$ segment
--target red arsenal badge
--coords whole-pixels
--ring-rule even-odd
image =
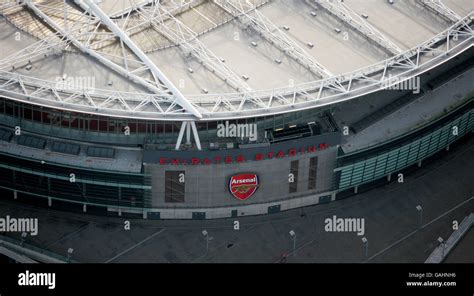
[[[240,200],[245,200],[249,198],[254,194],[257,189],[259,184],[259,180],[257,174],[251,174],[247,173],[245,174],[240,174],[232,176],[229,181],[229,189],[233,196]]]

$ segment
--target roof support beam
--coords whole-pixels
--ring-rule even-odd
[[[332,2],[324,0],[304,0],[307,4],[313,7],[317,5],[321,7],[334,16],[341,20],[355,30],[380,47],[391,55],[399,55],[403,50],[360,16],[349,7],[339,0],[336,0]]]
[[[399,55],[361,69],[331,78],[299,84],[295,86],[245,93],[203,95],[194,97],[191,102],[208,120],[216,120],[269,115],[323,106],[350,100],[381,89],[385,89],[391,85],[416,76],[442,64],[468,49],[474,47],[474,12],[471,13],[434,37]],[[163,92],[158,94],[138,92],[123,92],[114,90],[96,89],[90,90],[86,88],[66,89],[54,82],[7,71],[0,70],[0,94],[9,99],[61,110],[113,116],[157,120],[193,121],[197,119],[175,102],[174,97]],[[104,26],[94,18],[84,15],[86,21],[69,22],[69,30],[66,35],[73,38],[64,38],[63,34],[50,24],[49,27],[55,29],[58,41],[62,38],[68,44],[72,39],[81,40],[82,46],[91,49],[91,43],[87,41],[90,36],[91,41],[96,37],[91,28],[78,33],[74,29],[88,23],[89,18],[94,25]],[[63,4],[59,1],[35,2],[44,12],[50,13],[49,7],[56,3]],[[39,43],[20,56],[25,57],[30,54],[33,58],[44,47]],[[116,41],[117,37],[107,31],[99,30],[97,36],[105,35]],[[136,69],[130,68],[132,73],[148,69],[139,62],[140,68]],[[334,89],[334,80],[344,86],[344,90]],[[129,51],[126,56],[130,59],[137,58]],[[111,56],[116,57],[104,54],[105,59]],[[245,103],[251,101],[256,104]]]
[[[435,14],[438,15],[449,22],[455,23],[461,19],[461,17],[442,2],[442,0],[417,0],[418,4],[419,3]]]
[[[158,81],[155,83],[136,73],[137,69],[131,70],[126,69],[112,60],[110,58],[117,58],[100,52],[92,48],[91,44],[86,44],[79,40],[85,36],[89,36],[91,33],[87,31],[77,33],[72,31],[70,27],[68,32],[41,10],[44,9],[49,9],[51,5],[58,5],[57,2],[48,3],[48,5],[38,4],[38,6],[30,0],[26,0],[26,4],[28,8],[45,22],[59,35],[64,37],[77,48],[84,53],[89,55],[112,70],[132,81],[143,86],[153,93],[157,97],[152,100],[154,101],[159,100],[160,102],[174,106],[178,105],[183,109],[178,111],[187,111],[188,114],[192,114],[192,116],[200,118],[201,114],[195,110],[194,106],[187,109],[178,102],[179,98]],[[140,65],[138,69],[141,72],[149,70],[153,76],[153,73],[142,61],[132,60]],[[96,24],[97,20],[89,14],[87,23]],[[168,113],[176,112],[176,109],[170,109]],[[129,59],[129,56],[123,56],[118,58]],[[163,114],[161,107],[156,110]],[[73,26],[77,24],[82,25],[80,22],[76,22]],[[127,109],[127,105],[123,107]]]
[[[53,34],[42,40],[40,40],[6,57],[0,61],[0,69],[14,68],[20,66],[24,63],[29,63],[38,58],[42,58],[50,54],[60,53],[69,43],[67,39],[59,34]]]
[[[186,144],[189,145],[191,144],[191,131],[192,131],[194,139],[196,143],[196,147],[198,150],[202,150],[201,144],[198,133],[196,125],[194,121],[183,121],[180,130],[177,141],[175,146],[175,150],[180,150],[185,131],[186,133]]]
[[[157,77],[176,97],[177,103],[189,112],[199,118],[203,117],[199,112],[184,96],[180,91],[165,75],[148,57],[112,20],[95,4],[89,0],[75,0],[75,3],[81,6],[85,11],[89,10],[107,26],[122,42],[126,44],[131,51],[148,67],[155,77]]]
[[[148,7],[139,9],[138,11],[142,17],[144,22],[151,24],[152,28],[179,46],[184,50],[189,53],[202,63],[207,68],[217,76],[238,91],[250,91],[251,89],[241,78],[228,67],[224,63],[221,59],[214,54],[210,49],[197,38],[198,34],[162,7],[158,2],[154,7]]]
[[[148,5],[154,4],[158,0],[144,0],[138,3],[136,2],[138,1],[130,1],[131,6],[121,11],[115,12],[109,16],[109,17],[113,19],[122,17],[128,15],[141,8]]]
[[[240,16],[249,20],[249,26],[250,26],[259,33],[268,41],[276,46],[290,57],[292,58],[315,74],[322,78],[327,78],[333,76],[331,72],[303,50],[296,42],[289,37],[279,28],[274,24],[264,15],[255,8],[249,1],[241,0],[214,0],[214,3],[218,5],[236,18]]]

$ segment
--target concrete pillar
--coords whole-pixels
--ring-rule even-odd
[[[418,161],[418,167],[421,167],[422,165],[422,161],[420,161],[422,160]]]
[[[355,186],[354,189],[354,194],[357,194],[358,192],[358,186]]]
[[[335,201],[336,199],[336,192],[333,192],[331,195],[331,201]]]
[[[118,210],[118,216],[121,217],[122,216],[122,212],[120,207]]]
[[[189,145],[191,144],[191,125],[190,123],[186,123],[186,144]]]
[[[390,182],[391,180],[392,174],[388,174],[387,177],[387,182]]]
[[[51,207],[52,205],[52,201],[51,197],[48,197],[48,206]]]
[[[87,204],[83,204],[83,212],[86,213],[87,211]]]
[[[15,200],[18,198],[17,191],[13,191],[13,196]]]
[[[143,211],[143,219],[147,219],[147,211]]]
[[[446,147],[446,151],[449,151],[450,149],[450,145],[447,145]]]

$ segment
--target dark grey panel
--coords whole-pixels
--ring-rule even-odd
[[[54,142],[52,146],[52,151],[60,153],[75,155],[78,155],[80,150],[80,145],[76,144],[60,142]]]
[[[3,141],[8,142],[10,141],[12,136],[12,132],[7,130],[0,129],[0,140]]]
[[[45,140],[40,138],[29,136],[28,136],[23,135],[18,137],[18,141],[17,142],[19,145],[26,146],[39,149],[44,149],[46,142]]]
[[[91,146],[87,148],[87,156],[93,157],[106,158],[114,158],[114,148],[98,147]]]

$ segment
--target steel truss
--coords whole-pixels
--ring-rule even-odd
[[[131,36],[134,34],[138,33],[143,30],[151,27],[151,24],[146,22],[140,21],[136,19],[132,19],[129,12],[129,14],[125,14],[116,20],[116,22],[123,30],[127,35]],[[158,3],[161,7],[165,7],[165,10],[169,13],[163,17],[167,18],[168,15],[175,15],[183,12],[190,8],[199,4],[202,0],[183,0],[178,4],[173,1],[168,3],[167,3],[166,8],[162,2]],[[155,6],[158,1],[159,0],[155,0]],[[133,11],[137,12],[138,8]]]
[[[329,1],[325,0],[304,0],[307,4],[313,7],[317,6],[321,7],[331,14],[338,18],[364,36],[369,40],[373,42],[390,54],[393,55],[399,55],[403,50],[364,19],[355,12],[342,1],[340,0]]]
[[[418,0],[416,1],[425,7],[432,12],[433,12],[443,18],[449,22],[455,23],[461,19],[461,17],[442,2],[442,0]]]
[[[241,93],[244,97],[240,105],[236,107],[230,106],[235,111],[241,110],[245,103],[252,104],[261,108],[266,106],[261,99],[246,95],[251,89],[239,76],[226,66],[222,59],[218,57],[198,39],[198,34],[175,17],[170,11],[177,11],[181,6],[171,7],[165,9],[159,3],[153,7],[145,7],[137,11],[140,15],[140,20],[134,27],[143,27],[143,24],[149,24],[155,30],[179,46],[187,54],[191,55],[203,64],[209,70],[232,87]]]
[[[156,5],[152,6],[138,8],[137,11],[140,15],[140,21],[146,24],[150,24],[152,28],[176,44],[188,54],[193,56],[212,72],[221,79],[238,91],[244,92],[252,89],[235,73],[218,57],[197,38],[198,34],[157,3]]]
[[[316,61],[308,54],[293,40],[289,37],[279,28],[264,15],[252,4],[246,0],[214,0],[215,3],[230,14],[237,18],[244,18],[248,22],[243,24],[254,30],[272,44],[276,46],[291,58],[295,60],[313,73],[320,77],[325,78],[333,76],[330,71]],[[232,104],[227,98],[222,96],[217,99],[217,104],[212,108],[212,112],[222,109],[233,112],[237,112],[249,107],[254,108],[268,108],[269,104],[264,102],[259,98],[246,93],[238,105]],[[294,103],[294,99],[288,99],[280,95],[272,95],[270,103],[275,102],[283,104]],[[328,85],[328,87],[340,90],[344,90],[337,79],[330,79]]]
[[[444,62],[457,54],[474,46],[474,33],[473,29],[474,11],[444,31],[425,42],[405,52],[378,63],[350,73],[289,87],[241,93],[198,95],[186,97],[203,116],[202,120],[211,120],[263,116],[317,107],[341,102],[383,89],[404,80],[409,79]],[[47,81],[3,70],[0,70],[0,95],[14,100],[59,109],[110,116],[159,120],[176,120],[193,121],[197,118],[187,110],[180,108],[173,95],[168,93],[138,93],[113,91],[97,89],[62,89],[53,81]],[[338,81],[343,89],[333,87],[334,81]],[[71,35],[75,36],[74,27],[70,25]],[[33,49],[26,54],[35,54]],[[69,37],[67,42],[73,42]]]
[[[162,97],[161,101],[165,100],[169,106],[175,108],[179,106],[181,110],[185,110],[192,114],[199,119],[203,116],[194,108],[171,82],[143,53],[131,40],[102,13],[98,17],[87,13],[91,10],[98,14],[100,9],[89,1],[85,0],[81,5],[85,4],[90,8],[83,13],[82,24],[79,22],[68,24],[67,13],[68,9],[75,12],[76,11],[64,4],[64,9],[62,3],[52,3],[51,6],[40,4],[36,4],[30,0],[25,2],[28,8],[32,11],[58,33],[62,36],[67,38],[76,48],[98,60],[101,63],[125,77],[140,85],[144,86],[152,92]],[[113,34],[107,33],[112,41],[117,37],[120,41],[120,45],[122,49],[122,56],[115,56],[97,50],[101,45],[93,44],[95,35],[99,33],[97,29],[107,27],[113,31]],[[63,25],[56,22],[48,15],[56,11],[60,11],[63,7],[65,17]],[[72,31],[70,27],[78,26],[88,24],[88,30],[76,30]],[[160,113],[164,110],[157,101],[146,102],[151,104],[157,108]],[[107,39],[102,38],[97,41],[103,44]],[[137,108],[144,107],[141,103]],[[124,48],[126,44],[129,48]],[[119,59],[123,63],[117,62]]]
[[[191,131],[192,131],[195,143],[196,143],[196,147],[198,150],[202,150],[201,144],[196,125],[194,121],[186,122],[188,121],[183,121],[180,130],[175,147],[175,150],[180,150],[184,134],[186,131],[186,143],[184,143],[188,146],[191,146]]]
[[[249,93],[254,97],[259,97],[268,104],[266,109],[257,111],[247,107],[247,114],[263,114],[288,112],[297,109],[303,109],[332,104],[350,99],[368,93],[383,89],[413,77],[424,67],[449,57],[450,53],[464,47],[468,48],[474,45],[474,32],[472,26],[474,16],[473,12],[433,38],[405,52],[373,65],[352,72],[322,80],[298,85],[292,88],[288,87],[264,91],[258,91]],[[212,106],[211,112],[215,113],[219,111],[229,117],[244,117],[244,114],[235,113],[229,108],[218,108],[224,100],[226,106],[235,104],[242,101],[242,96],[230,94],[228,95],[210,95],[206,100],[189,97],[192,102],[201,106]],[[335,79],[340,82],[344,90],[332,87],[332,83]],[[213,114],[209,117],[218,117]],[[277,102],[273,99],[280,98]]]
[[[0,61],[0,70],[14,69],[26,65],[24,64],[33,63],[37,59],[41,59],[46,57],[50,55],[58,55],[62,54],[62,49],[67,48],[70,42],[67,38],[58,33],[51,35],[44,39],[36,42],[17,52],[1,60]]]
[[[144,0],[140,2],[138,1],[130,1],[131,6],[130,7],[118,12],[112,13],[114,14],[109,15],[109,18],[114,19],[118,18],[125,17],[136,11],[141,8],[149,5],[153,5],[158,2],[160,2],[157,0]]]
[[[274,24],[264,15],[255,8],[249,1],[243,0],[214,0],[215,3],[235,17],[240,17],[246,19],[248,27],[252,28],[264,38],[272,44],[276,46],[290,57],[302,65],[321,78],[327,78],[334,75],[326,68],[315,60],[293,40],[284,33],[279,27]]]
[[[161,81],[167,88],[175,97],[175,102],[198,118],[202,117],[200,113],[195,109],[179,90],[148,57],[113,21],[95,4],[89,0],[75,0],[76,4],[80,5],[85,11],[89,10],[94,15],[120,39],[120,43],[123,49],[125,43],[131,51],[138,57],[153,75],[156,82]],[[150,86],[148,82],[139,81],[145,86],[154,90],[158,93],[162,93],[161,89],[156,88],[153,84]],[[125,73],[128,77],[131,73],[127,68]],[[142,7],[137,7],[137,9],[142,9]]]

